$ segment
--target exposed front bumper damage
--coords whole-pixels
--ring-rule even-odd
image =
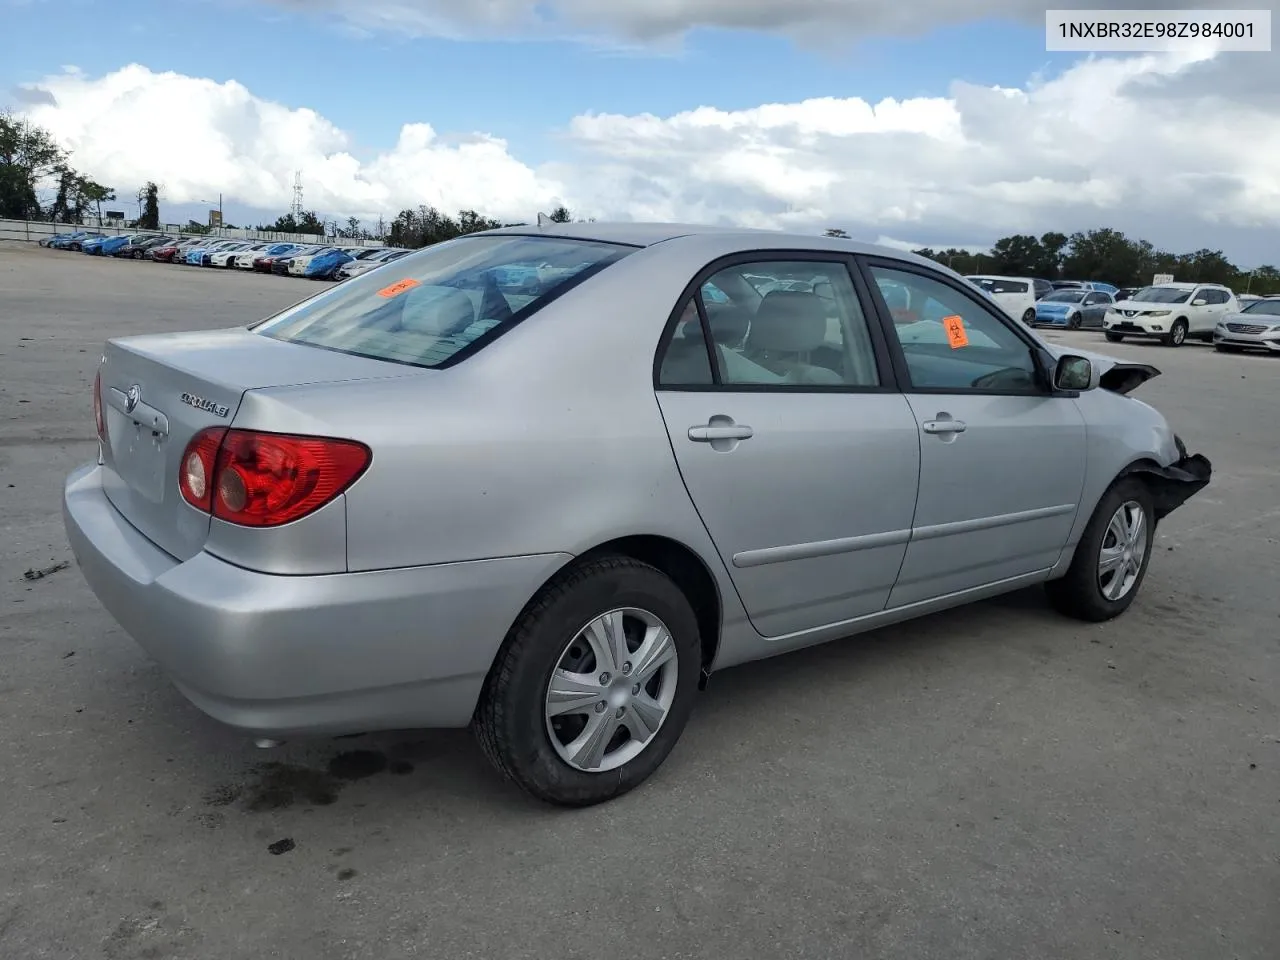
[[[1144,476],[1153,494],[1154,508],[1157,520],[1162,519],[1179,507],[1210,483],[1212,472],[1211,462],[1202,454],[1188,455],[1181,438],[1175,438],[1181,457],[1173,464],[1163,467],[1150,463],[1138,464],[1129,472]]]

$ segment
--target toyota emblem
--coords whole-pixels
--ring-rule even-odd
[[[141,393],[139,385],[135,384],[130,386],[126,394],[126,412],[131,413],[134,411],[140,401],[140,397]]]

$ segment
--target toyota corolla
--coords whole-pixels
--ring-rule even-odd
[[[714,671],[1040,583],[1063,615],[1099,622],[1122,614],[1137,596],[1152,559],[1155,525],[1210,481],[1209,461],[1189,453],[1159,412],[1130,394],[1158,370],[1047,344],[954,272],[915,255],[840,239],[666,225],[550,224],[480,233],[428,247],[243,328],[110,339],[92,391],[100,455],[67,478],[65,525],[83,574],[103,604],[200,710],[254,737],[275,739],[421,727],[472,727],[497,770],[539,798],[568,806],[603,802],[640,784],[664,762]]]

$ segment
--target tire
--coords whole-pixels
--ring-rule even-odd
[[[1105,338],[1108,342],[1117,343],[1122,342],[1124,338],[1123,335],[1110,332],[1105,332]]]
[[[1081,317],[1079,313],[1075,313],[1068,318],[1067,328],[1070,330],[1078,330],[1081,325]]]
[[[1178,318],[1173,324],[1169,332],[1162,339],[1163,344],[1167,346],[1179,347],[1185,342],[1188,329],[1188,324],[1186,320],[1182,318]]]
[[[571,568],[556,577],[526,607],[504,641],[487,678],[471,724],[483,750],[498,771],[537,799],[560,806],[583,807],[614,799],[641,784],[663,763],[683,731],[696,699],[701,662],[701,645],[697,620],[687,597],[668,577],[654,567],[626,557],[605,557]],[[632,710],[634,688],[618,674],[633,676],[631,662],[600,668],[599,643],[586,641],[586,630],[605,614],[625,609],[643,612],[667,627],[674,657],[661,662],[646,682],[647,704],[667,707],[654,732],[642,745],[629,731],[646,712]],[[626,728],[628,737],[610,751],[613,740],[607,741],[594,771],[570,764],[568,745],[583,738],[597,715],[604,734],[616,737]],[[549,684],[566,669],[590,676],[589,687],[570,685],[581,694],[582,712],[567,711],[549,720]],[[628,614],[632,642],[642,622]],[[598,680],[607,672],[611,679],[602,687]],[[638,647],[622,656],[640,654]]]
[[[1130,606],[1142,585],[1151,558],[1155,527],[1155,518],[1150,490],[1139,478],[1127,477],[1116,482],[1100,500],[1078,544],[1071,564],[1065,576],[1045,584],[1050,603],[1063,615],[1088,622],[1102,622],[1118,616]],[[1124,506],[1132,517],[1135,509],[1140,509],[1143,520],[1139,539],[1142,551],[1135,574],[1129,560],[1137,551],[1132,549],[1117,555],[1124,560],[1119,570],[1108,575],[1099,572],[1103,549],[1110,551],[1115,544],[1112,523]],[[1117,586],[1124,592],[1114,599],[1107,595],[1117,576],[1126,578]]]
[[[1029,327],[1034,327],[1036,314],[1035,309],[1027,309],[1022,316],[1022,320],[1023,324]]]

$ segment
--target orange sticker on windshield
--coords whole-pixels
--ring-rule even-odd
[[[958,315],[951,315],[943,318],[942,323],[944,327],[949,345],[953,350],[968,346],[969,342],[962,318]]]
[[[422,284],[418,281],[410,278],[405,278],[378,291],[377,295],[384,298],[392,298]]]

